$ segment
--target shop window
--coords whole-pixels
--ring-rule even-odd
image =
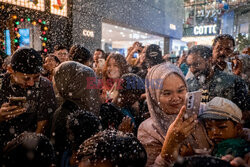
[[[19,30],[18,31],[20,36],[19,41],[19,46],[22,47],[30,47],[35,49],[36,50],[40,51],[42,50],[42,46],[41,35],[41,28],[39,24],[38,24],[35,26],[28,22],[24,22],[18,26]]]
[[[51,10],[51,13],[57,15],[59,15],[67,17],[67,0],[51,0],[50,6]]]
[[[15,5],[24,7],[37,10],[44,11],[45,11],[45,9],[44,0],[0,0],[0,2],[3,2]]]

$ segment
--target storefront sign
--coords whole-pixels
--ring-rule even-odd
[[[83,32],[83,36],[94,38],[94,32],[89,30],[84,29]]]
[[[37,10],[43,11],[45,10],[44,1],[45,0],[0,0],[0,2],[3,2],[15,5],[24,7]]]
[[[214,25],[197,26],[194,27],[193,31],[194,35],[212,35],[217,34],[216,27],[215,23]]]

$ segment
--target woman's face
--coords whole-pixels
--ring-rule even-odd
[[[114,61],[116,60],[112,58],[110,59],[109,60],[107,66],[107,76],[112,79],[116,79],[120,77],[120,70],[118,65],[116,61]]]
[[[178,114],[181,108],[185,103],[185,96],[187,92],[187,90],[184,82],[181,78],[181,77],[176,74],[170,74],[169,76],[165,78],[162,89],[160,93],[160,97],[159,100],[161,109],[168,114]]]

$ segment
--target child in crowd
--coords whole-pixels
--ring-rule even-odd
[[[219,97],[216,97],[207,103],[205,111],[199,116],[204,122],[205,126],[208,136],[212,141],[215,145],[212,154],[213,156],[220,157],[230,154],[236,157],[240,157],[244,158],[244,155],[250,152],[250,145],[248,141],[243,138],[242,132],[243,130],[241,122],[242,117],[242,113],[238,106],[231,101],[227,99]]]
[[[139,125],[142,121],[141,118],[142,114],[140,113],[136,113],[136,112],[132,107],[132,106],[140,97],[144,92],[144,84],[141,78],[135,74],[130,73],[126,74],[125,74],[121,77],[121,81],[120,85],[116,85],[113,87],[111,95],[112,95],[112,102],[104,103],[101,107],[100,113],[102,125],[104,129],[112,127],[118,129],[120,129],[118,127],[122,128],[123,129],[124,125],[120,125],[123,121],[124,123],[126,117],[131,120],[132,125],[136,126],[135,127],[134,132],[136,132]]]

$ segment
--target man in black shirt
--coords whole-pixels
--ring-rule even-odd
[[[39,75],[42,69],[42,57],[33,49],[23,48],[16,51],[13,55],[11,61],[11,67],[8,74],[7,72],[1,79],[0,95],[0,153],[2,145],[3,146],[10,140],[19,134],[25,131],[28,131],[40,133],[44,133],[45,128],[51,115],[56,108],[56,102],[54,93],[53,88],[51,82],[44,78]],[[17,104],[13,105],[9,103],[9,97],[25,97],[27,102],[22,105]]]

